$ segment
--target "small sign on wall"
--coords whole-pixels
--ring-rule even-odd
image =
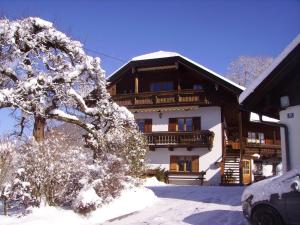
[[[294,118],[294,113],[287,113],[287,118],[289,119]]]

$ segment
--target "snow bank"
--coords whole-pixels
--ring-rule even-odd
[[[242,196],[241,200],[244,201],[252,195],[253,197],[252,202],[256,202],[260,201],[269,200],[272,194],[274,194],[278,193],[280,198],[282,194],[292,191],[291,186],[292,183],[297,182],[300,186],[300,177],[299,179],[300,172],[300,168],[298,168],[290,171],[281,176],[277,176],[266,179],[253,184],[246,188],[243,193]]]
[[[101,208],[100,208],[95,211],[91,213],[88,224],[98,224],[105,221],[135,212],[143,209],[148,206],[152,205],[157,199],[156,195],[149,189],[142,187],[138,187],[133,189],[123,191],[120,197],[114,200],[110,203]]]
[[[163,182],[158,181],[156,177],[152,177],[150,178],[146,178],[144,183],[142,184],[145,186],[162,186],[167,185]]]
[[[26,216],[19,218],[16,217],[0,216],[1,225],[54,225],[64,225],[68,224],[77,225],[98,225],[103,222],[112,219],[120,217],[133,212],[141,210],[153,204],[157,199],[155,195],[151,190],[144,187],[135,187],[127,190],[123,190],[119,198],[117,198],[108,204],[100,208],[93,212],[87,217],[82,216],[76,213],[71,210],[67,210],[55,207],[48,206],[39,208],[34,208],[32,213]]]

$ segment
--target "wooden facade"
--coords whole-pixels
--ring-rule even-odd
[[[149,60],[131,61],[110,77],[108,89],[114,101],[120,105],[125,106],[133,112],[136,110],[151,110],[159,113],[161,108],[174,108],[188,106],[202,107],[213,106],[218,106],[221,108],[222,134],[223,140],[221,169],[222,179],[221,183],[234,183],[237,179],[239,183],[243,183],[243,171],[249,171],[242,166],[247,164],[247,160],[251,160],[254,154],[259,154],[263,158],[280,158],[280,137],[278,128],[251,122],[249,122],[249,112],[242,111],[238,103],[238,97],[242,89],[202,68],[179,56]],[[169,127],[168,131],[160,132],[152,132],[152,121],[139,121],[147,138],[150,150],[154,151],[158,148],[166,147],[171,151],[175,148],[184,147],[190,152],[196,147],[205,147],[210,149],[212,146],[214,135],[210,130],[201,130],[201,117],[191,119],[188,124],[183,125],[178,123],[178,118],[171,118],[168,125]],[[175,171],[176,164],[179,160],[174,157],[170,159],[170,171]],[[248,131],[259,135],[260,139],[259,141],[250,140]],[[234,161],[235,167],[228,167],[227,159],[238,159]],[[191,172],[199,172],[199,168],[194,166]],[[192,161],[195,166],[195,156]],[[179,130],[178,126],[182,126]]]

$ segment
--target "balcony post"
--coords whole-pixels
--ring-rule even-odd
[[[139,86],[139,81],[138,76],[136,73],[134,78],[135,80],[134,86],[135,94],[138,94]]]
[[[239,131],[240,147],[240,166],[239,171],[240,169],[240,175],[239,173],[240,177],[239,176],[240,180],[241,185],[243,182],[243,173],[242,162],[241,164],[242,160],[244,148],[243,137],[243,127],[242,118],[243,114],[242,116],[242,111],[239,111],[238,117]]]

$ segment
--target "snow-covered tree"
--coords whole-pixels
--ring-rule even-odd
[[[128,176],[138,176],[143,172],[144,158],[146,151],[146,142],[138,130],[132,114],[125,108],[119,106],[113,102],[106,89],[106,83],[104,72],[100,66],[100,59],[86,55],[80,42],[72,40],[63,33],[55,29],[52,23],[38,18],[28,18],[21,20],[10,21],[6,20],[0,20],[0,109],[9,107],[20,111],[20,124],[22,128],[26,121],[34,121],[33,135],[36,139],[22,147],[22,157],[25,164],[23,168],[25,172],[24,181],[31,183],[32,193],[38,198],[40,194],[46,196],[48,202],[56,204],[57,202],[66,203],[66,198],[72,200],[80,188],[90,185],[103,200],[116,196],[119,192]],[[98,169],[92,171],[88,169],[86,177],[87,183],[79,182],[78,177],[73,175],[83,171],[74,171],[81,165],[83,170],[85,165],[79,163],[81,150],[71,145],[66,146],[62,144],[67,142],[58,138],[45,138],[45,127],[47,120],[55,120],[76,125],[82,129],[86,144],[93,152],[91,166]],[[73,183],[78,184],[78,189],[64,186]],[[93,95],[88,94],[93,90]]]
[[[228,73],[227,77],[240,85],[247,87],[251,82],[255,79],[265,70],[269,67],[273,60],[271,57],[251,56],[240,56],[239,58],[230,63],[229,67],[228,68]]]

